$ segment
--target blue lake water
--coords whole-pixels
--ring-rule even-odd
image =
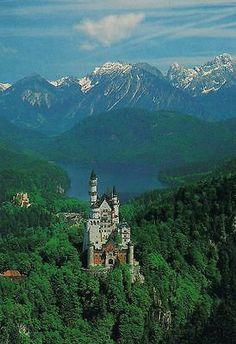
[[[126,201],[144,192],[156,189],[164,188],[164,186],[158,179],[158,174],[159,170],[157,167],[137,166],[125,164],[94,164],[68,163],[59,162],[59,165],[65,170],[66,170],[71,180],[71,186],[67,193],[68,196],[75,197],[81,200],[87,201],[89,199],[88,194],[88,184],[91,171],[93,168],[98,178],[98,193],[102,194],[113,187],[115,185],[119,197],[122,202]]]

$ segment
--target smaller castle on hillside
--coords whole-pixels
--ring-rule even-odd
[[[17,205],[21,207],[25,207],[28,208],[31,206],[28,194],[26,193],[20,192],[22,193],[17,193],[13,198],[13,202]]]
[[[106,268],[110,268],[118,263],[123,264],[128,263],[133,271],[137,271],[139,275],[139,263],[134,258],[134,246],[131,240],[131,229],[126,221],[120,221],[119,210],[120,203],[114,186],[111,193],[99,197],[97,189],[98,181],[96,174],[92,171],[89,183],[90,209],[90,214],[87,223],[84,235],[83,247],[83,251],[86,252],[87,262],[87,268],[91,268],[95,266],[100,266]]]

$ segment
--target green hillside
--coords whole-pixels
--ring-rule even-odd
[[[39,147],[44,147],[49,140],[47,136],[33,130],[21,128],[11,123],[4,118],[0,116],[0,142],[5,144],[14,149],[29,151],[35,151],[39,149]]]
[[[145,284],[131,284],[129,270],[125,265],[116,267],[106,278],[99,278],[81,271],[81,249],[83,226],[69,226],[56,216],[52,207],[35,205],[27,210],[4,203],[0,204],[0,250],[1,254],[0,271],[11,269],[19,270],[24,276],[22,280],[18,281],[0,277],[0,342],[4,344],[7,337],[9,343],[22,344],[92,344],[96,343],[107,344],[153,344],[160,343],[171,344],[175,343],[188,344],[231,344],[236,335],[236,307],[235,300],[236,278],[236,237],[234,223],[236,212],[236,175],[225,170],[206,180],[173,191],[156,192],[148,193],[124,206],[122,212],[132,227],[132,238],[136,246],[135,256],[140,262],[145,279]],[[171,324],[166,324],[167,314],[171,315]],[[43,188],[44,184],[40,182],[39,187]]]
[[[0,145],[0,201],[7,201],[11,200],[13,195],[22,191],[30,193],[32,197],[41,196],[47,199],[49,195],[58,193],[57,192],[60,188],[65,189],[69,186],[69,181],[65,172],[54,164],[46,161],[37,159],[32,156],[17,152],[10,149],[4,145]]]
[[[123,109],[125,110],[114,111],[91,117],[84,120],[69,131],[55,138],[48,150],[51,158],[61,160],[94,161],[129,162],[165,165],[178,165],[200,161],[217,160],[236,155],[236,137],[235,132],[226,122],[212,123],[206,122],[187,115],[171,112],[150,112],[143,110],[139,110]]]

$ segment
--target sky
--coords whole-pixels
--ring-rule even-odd
[[[141,62],[146,62],[155,66],[165,73],[170,65],[175,62],[189,66],[200,65],[225,52],[236,56],[236,1],[200,0],[56,0],[0,0],[0,82],[14,82],[21,78],[36,72],[51,81],[67,75],[72,75],[80,77],[87,75],[96,67],[108,61]]]

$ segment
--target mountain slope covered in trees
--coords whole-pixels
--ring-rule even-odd
[[[32,156],[17,152],[2,144],[0,147],[0,201],[10,201],[17,192],[29,192],[32,198],[39,197],[42,199],[47,199],[67,188],[69,184],[69,179],[65,172],[54,164],[44,160],[40,160]]]
[[[71,160],[94,162],[126,162],[163,165],[178,165],[197,161],[218,160],[235,155],[236,151],[235,120],[230,120],[230,125],[226,122],[210,123],[184,114],[172,112],[151,112],[146,110],[128,109],[124,109],[105,113],[85,119],[69,131],[53,139],[48,150],[51,159],[73,161]]]
[[[12,149],[21,151],[21,150],[34,152],[40,148],[44,147],[49,141],[47,136],[36,131],[31,129],[27,129],[21,128],[10,122],[3,117],[0,117],[0,142],[6,145]]]
[[[125,205],[121,211],[132,227],[132,239],[136,244],[136,257],[140,261],[145,280],[144,284],[131,284],[128,266],[118,266],[105,278],[99,278],[81,271],[81,247],[83,226],[70,226],[56,216],[52,206],[49,215],[40,221],[41,212],[34,212],[34,225],[29,221],[32,216],[30,209],[20,209],[8,203],[0,203],[1,215],[8,211],[12,216],[0,216],[0,249],[1,253],[0,270],[17,269],[26,276],[18,282],[0,276],[0,327],[0,342],[48,344],[89,344],[138,343],[153,344],[157,343],[208,344],[229,344],[236,335],[235,293],[236,283],[236,235],[234,222],[236,213],[236,174],[226,169],[209,178],[174,191],[154,192],[145,194],[141,197]],[[171,315],[171,327],[166,322],[167,314]],[[18,221],[12,222],[16,213]],[[47,210],[46,205],[41,205],[41,209]],[[39,207],[35,199],[35,211]],[[54,193],[49,198],[54,202]]]

